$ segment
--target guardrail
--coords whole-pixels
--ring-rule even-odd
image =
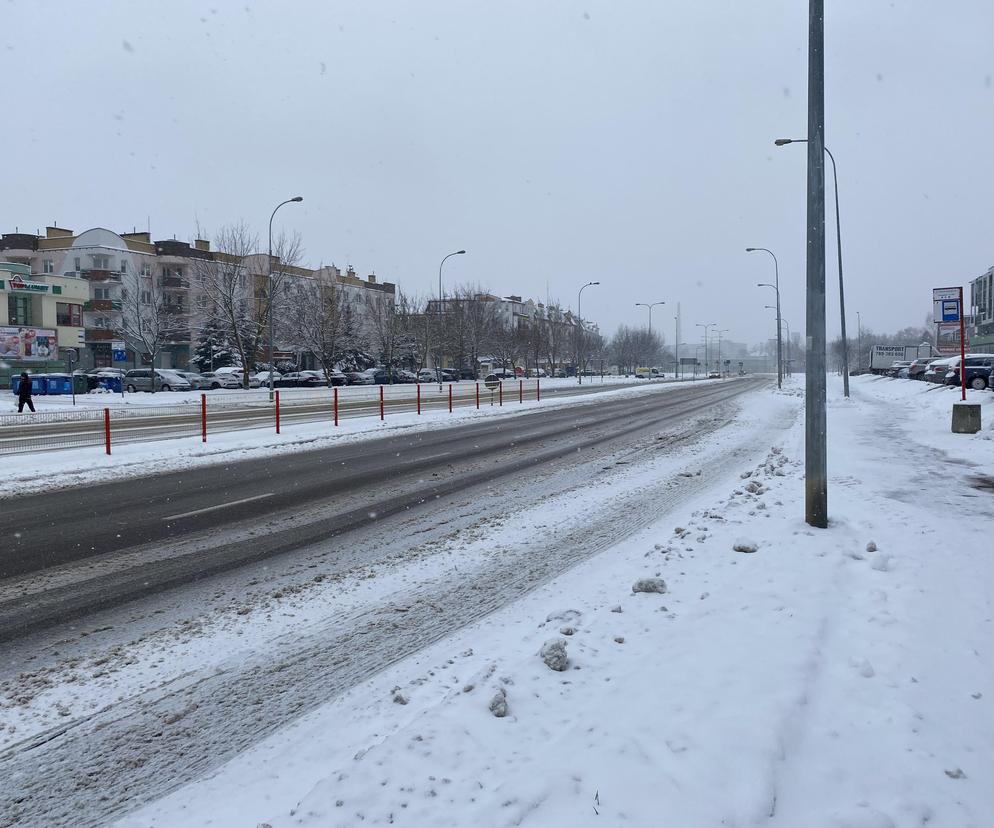
[[[205,444],[212,435],[257,428],[272,428],[278,435],[302,423],[326,422],[332,429],[348,418],[375,416],[382,420],[399,413],[452,412],[457,408],[499,407],[541,400],[544,392],[539,380],[507,380],[490,386],[483,382],[404,385],[354,386],[314,389],[277,389],[271,402],[266,391],[247,394],[243,391],[203,393],[197,400],[163,405],[115,406],[66,411],[0,415],[0,455],[34,453],[91,446],[110,454],[116,445],[198,436]],[[551,394],[562,393],[563,388],[551,389]]]

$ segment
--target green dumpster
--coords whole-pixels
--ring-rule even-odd
[[[88,377],[84,374],[73,374],[73,389],[75,394],[87,394],[89,389],[88,384]]]

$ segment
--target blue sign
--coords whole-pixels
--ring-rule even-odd
[[[126,361],[127,357],[126,350],[114,350],[112,353],[112,357],[114,361]]]
[[[942,300],[941,305],[941,322],[956,322],[960,321],[960,305],[958,299],[954,300]]]

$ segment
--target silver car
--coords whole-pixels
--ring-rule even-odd
[[[163,369],[154,369],[154,391],[191,391],[191,385],[189,381],[174,371]],[[145,391],[153,391],[153,369],[134,369],[129,371],[124,375],[123,384],[126,391],[130,392]]]

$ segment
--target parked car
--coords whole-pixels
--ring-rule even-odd
[[[210,380],[198,373],[190,371],[178,371],[176,373],[185,378],[190,384],[192,390],[204,390],[211,388]]]
[[[983,390],[990,385],[991,368],[994,363],[994,355],[982,354],[970,354],[965,357],[965,380],[968,387],[977,390]],[[960,359],[955,357],[945,375],[943,381],[946,385],[961,386],[960,371]]]
[[[514,369],[507,369],[499,368],[491,371],[490,375],[487,377],[496,377],[502,380],[514,380],[518,378]]]
[[[372,385],[375,381],[373,375],[362,372],[346,372],[345,377],[348,385]]]
[[[253,376],[258,380],[260,387],[268,387],[270,383],[270,371],[260,371]],[[272,372],[274,387],[282,375],[280,372]],[[251,382],[250,383],[250,387],[252,387]]]
[[[326,381],[322,374],[316,371],[298,371],[284,374],[274,381],[275,387],[282,388],[319,388],[326,385]]]
[[[211,389],[237,389],[242,387],[243,379],[243,374],[209,372],[205,372],[200,375],[202,379],[207,382],[207,387]]]
[[[458,377],[457,373],[451,370],[442,369],[441,371],[434,369],[424,368],[419,371],[416,376],[418,381],[423,383],[438,382],[440,377],[442,382],[452,382],[457,381]]]
[[[536,368],[534,369],[530,369],[526,372],[526,376],[530,378],[544,378],[548,376],[545,370],[540,368]]]
[[[154,386],[155,391],[191,391],[191,383],[174,371],[165,369],[155,369]],[[139,391],[153,391],[152,369],[134,369],[129,371],[124,375],[123,382],[125,390],[133,393]]]
[[[939,357],[929,357],[927,358],[920,358],[912,361],[908,367],[908,379],[924,380],[924,374],[930,364],[935,361]]]
[[[926,381],[934,383],[940,383],[944,382],[945,376],[955,359],[957,362],[959,358],[949,357],[947,358],[937,359],[931,362],[921,377]]]
[[[894,361],[885,373],[888,376],[893,377],[897,377],[902,369],[906,369],[911,365],[910,361]]]

